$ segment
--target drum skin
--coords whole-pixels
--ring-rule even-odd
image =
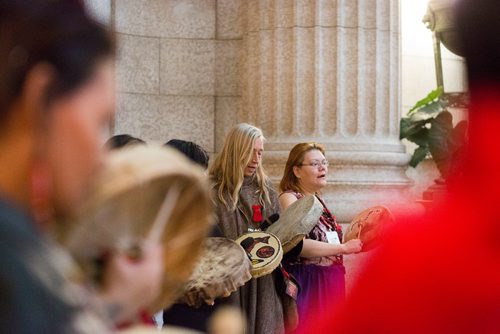
[[[150,311],[155,312],[166,308],[178,298],[184,284],[188,280],[202,250],[203,241],[211,228],[212,220],[208,181],[202,170],[190,162],[181,154],[170,148],[148,145],[140,145],[111,152],[95,182],[90,193],[79,214],[79,224],[72,224],[76,227],[67,231],[61,231],[58,237],[67,247],[89,277],[94,278],[97,270],[96,263],[104,254],[112,252],[123,252],[130,253],[132,257],[140,257],[141,244],[149,237],[160,208],[173,189],[176,193],[175,202],[156,242],[162,243],[165,254],[165,272],[162,291],[158,298],[150,307]]]
[[[252,265],[251,274],[254,279],[272,273],[279,265],[283,257],[283,250],[279,239],[274,235],[266,232],[258,231],[243,234],[236,241],[245,251],[250,259]]]
[[[246,253],[239,244],[227,238],[213,237],[205,239],[202,254],[189,280],[183,290],[183,295],[179,301],[194,307],[198,307],[205,303],[211,305],[216,298],[228,296],[252,278],[251,271],[252,265]]]
[[[283,248],[283,252],[286,253],[292,249],[307,235],[308,235],[317,223],[323,211],[323,207],[319,200],[313,195],[308,195],[298,200],[293,203],[283,211],[278,221],[272,224],[266,231],[277,236],[281,243]]]
[[[377,246],[384,230],[388,225],[394,223],[394,217],[388,208],[384,206],[374,206],[364,210],[355,216],[352,220],[344,236],[344,242],[358,238],[363,242],[363,247],[362,251],[369,251]]]

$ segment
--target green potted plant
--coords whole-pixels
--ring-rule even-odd
[[[440,173],[441,177],[435,181],[437,185],[431,186],[423,195],[423,202],[430,201],[434,198],[436,193],[441,193],[445,191],[445,185],[447,177],[453,172],[457,158],[465,142],[467,127],[467,121],[461,121],[454,126],[452,114],[446,109],[451,106],[464,105],[464,98],[463,94],[459,96],[452,94],[444,94],[442,86],[431,92],[423,99],[417,102],[400,121],[400,139],[405,139],[417,145],[409,164],[410,166],[415,167],[423,160],[427,157],[432,158],[436,165]]]

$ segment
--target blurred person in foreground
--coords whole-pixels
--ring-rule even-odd
[[[500,168],[500,142],[497,134],[500,127],[500,21],[498,17],[500,2],[496,0],[463,0],[456,3],[456,19],[459,29],[459,37],[466,60],[471,100],[469,108],[469,141],[460,160],[461,165],[449,181],[450,195],[435,211],[423,217],[409,217],[408,222],[399,222],[378,249],[360,277],[342,311],[333,316],[325,308],[308,329],[313,333],[500,333]]]
[[[225,305],[219,308],[212,316],[209,321],[208,325],[208,329],[207,333],[212,334],[244,334],[246,325],[245,324],[245,319],[242,313],[238,308]]]
[[[109,34],[100,26],[90,19],[79,1],[0,0],[0,266],[0,333],[102,333],[110,330],[111,320],[119,321],[132,314],[155,298],[160,288],[162,269],[161,249],[156,244],[144,249],[144,257],[138,261],[130,261],[124,254],[113,254],[104,273],[103,286],[95,293],[90,294],[70,284],[67,276],[74,266],[70,255],[48,237],[58,224],[67,224],[85,192],[87,184],[101,163],[101,136],[113,114],[114,104],[114,46]],[[99,317],[91,316],[90,304],[103,306]]]

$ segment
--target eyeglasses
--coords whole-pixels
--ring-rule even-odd
[[[325,168],[329,166],[329,162],[325,160],[324,160],[320,162],[319,161],[315,161],[311,163],[307,164],[300,164],[297,166],[312,166],[314,168],[319,168],[321,166]]]

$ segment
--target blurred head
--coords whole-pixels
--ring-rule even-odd
[[[137,138],[127,134],[119,134],[121,135],[116,135],[111,137],[107,140],[104,147],[110,150],[122,148],[128,146],[138,145],[142,145],[146,144],[146,142],[139,138]]]
[[[491,212],[497,211],[498,203],[500,196],[500,182],[498,182],[498,166],[500,162],[500,143],[497,138],[498,128],[500,124],[500,22],[499,18],[500,8],[500,2],[496,0],[458,0],[456,8],[456,21],[460,46],[467,65],[467,76],[471,102],[469,106],[469,121],[467,133],[467,142],[462,163],[466,166],[466,182],[462,179],[456,179],[457,186],[467,184],[467,195],[481,203],[482,208],[488,205]],[[473,194],[482,194],[487,192],[489,196],[469,196]]]
[[[290,190],[301,193],[317,193],[327,184],[328,162],[325,157],[325,151],[322,145],[315,143],[301,143],[294,146],[290,152],[286,163],[283,177],[280,183],[280,190],[285,191]]]
[[[499,19],[500,7],[500,2],[496,0],[461,0],[457,2],[456,13],[456,21],[459,34],[459,40],[461,44],[461,49],[466,60],[467,65],[468,79],[472,97],[477,92],[475,88],[483,89],[485,86],[496,89],[496,93],[500,96],[500,23]]]
[[[241,123],[231,129],[225,139],[222,150],[216,158],[213,164],[210,168],[210,175],[217,187],[219,197],[223,203],[227,204],[229,208],[235,208],[238,200],[238,195],[245,177],[256,177],[259,185],[263,191],[262,202],[269,201],[269,195],[266,187],[267,177],[261,164],[264,147],[264,137],[262,131],[258,128],[245,123]],[[229,193],[229,204],[223,197],[225,193]]]
[[[207,152],[200,146],[193,142],[177,139],[173,139],[164,144],[165,145],[176,149],[187,157],[193,162],[199,165],[207,170],[209,161],[209,156]]]
[[[213,314],[209,320],[208,327],[208,334],[242,334],[245,332],[246,322],[243,314],[238,308],[234,307],[226,306],[222,306],[217,309]]]
[[[11,168],[25,168],[29,177],[30,169],[37,165],[38,178],[44,178],[50,189],[50,203],[57,214],[64,214],[79,200],[90,178],[99,165],[103,131],[107,128],[114,109],[114,72],[112,59],[114,48],[110,35],[99,25],[87,16],[80,1],[64,0],[20,0],[0,1],[0,150],[7,150],[13,145],[19,145],[19,156],[11,162],[3,155],[1,163],[10,164]]]

